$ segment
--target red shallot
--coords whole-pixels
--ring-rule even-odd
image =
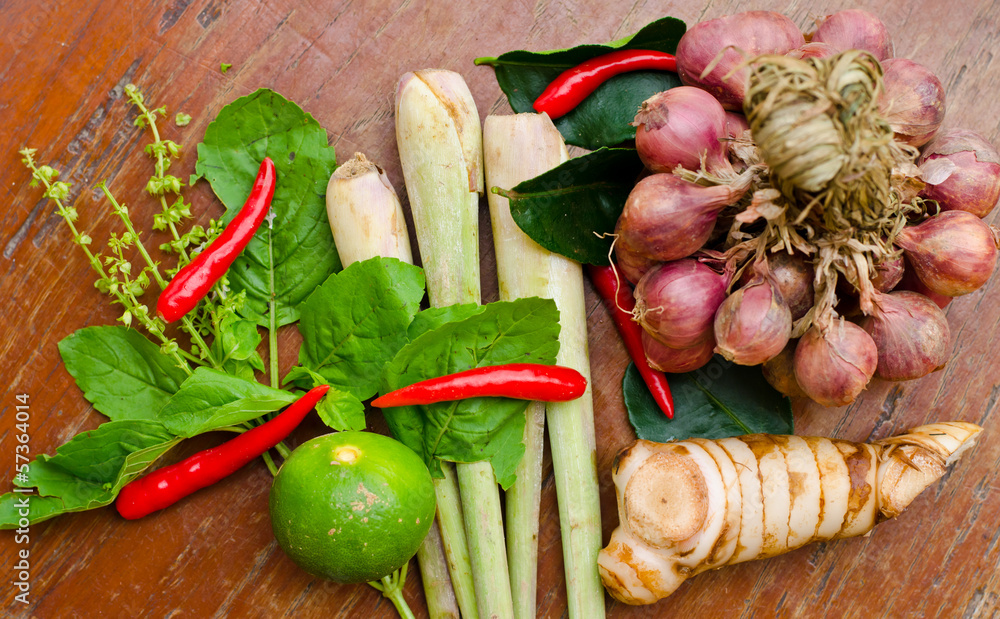
[[[722,303],[715,316],[714,331],[717,343],[716,352],[740,365],[758,365],[778,355],[790,339],[792,324],[791,314],[780,293],[770,278],[758,273],[750,283],[734,292]]]
[[[991,228],[975,215],[964,211],[945,211],[915,226],[906,227],[897,235],[895,243],[903,249],[918,278],[931,290],[939,294],[953,297],[971,293],[986,283],[994,271],[997,260],[997,240]]]
[[[798,383],[794,370],[794,358],[796,347],[799,340],[790,340],[784,349],[776,356],[762,364],[761,368],[763,376],[768,383],[779,392],[788,397],[802,397],[807,396]]]
[[[657,173],[644,178],[632,189],[617,223],[616,232],[626,245],[647,258],[660,261],[669,261],[689,256],[702,247],[711,235],[719,212],[739,199],[746,188],[726,185],[704,186],[689,182],[669,173]]]
[[[792,316],[792,320],[796,320],[804,316],[813,305],[814,301],[814,289],[813,285],[814,271],[810,262],[800,253],[790,254],[784,251],[767,254],[766,261],[771,280],[780,293]],[[739,280],[742,285],[748,284],[756,274],[752,268],[747,268]]]
[[[926,186],[920,195],[938,202],[941,209],[948,210],[962,210],[970,212],[981,218],[988,215],[1000,199],[1000,155],[995,147],[978,133],[962,129],[951,129],[939,133],[924,149],[919,163]]]
[[[683,373],[696,370],[704,366],[712,359],[715,343],[712,338],[688,348],[672,348],[656,340],[644,330],[642,336],[643,347],[649,364],[655,370],[668,373]]]
[[[945,92],[940,80],[926,67],[910,60],[901,58],[893,58],[882,62],[884,88],[878,102],[879,110],[889,123],[898,140],[917,147],[924,145],[932,139],[943,122],[945,111]]]
[[[647,168],[655,172],[670,172],[679,165],[689,170],[698,171],[701,167],[703,157],[706,170],[715,176],[730,177],[735,175],[727,156],[728,152],[725,111],[712,95],[701,89],[687,86],[682,86],[655,94],[642,103],[633,123],[636,127],[636,148],[640,158]]]
[[[793,21],[786,16],[773,11],[749,11],[701,22],[693,26],[681,37],[676,50],[678,75],[684,84],[701,88],[712,94],[728,110],[742,111],[749,75],[749,67],[733,71],[747,59],[764,54],[784,54],[805,44],[803,35]],[[703,72],[720,57],[710,72],[703,76]]]
[[[946,317],[940,308],[926,296],[910,291],[895,291],[887,294],[875,293],[873,314],[863,319],[860,326],[871,335],[878,351],[877,376],[887,380],[899,381],[916,379],[943,367],[947,360],[950,343],[950,331]]]
[[[689,348],[712,338],[715,313],[726,297],[727,278],[695,259],[683,259],[665,263],[649,271],[639,282],[635,289],[636,305],[635,314],[637,322],[654,338],[672,348]]]
[[[810,41],[830,44],[838,51],[857,49],[868,51],[881,61],[893,57],[893,43],[885,25],[875,14],[859,9],[847,9],[827,16],[820,22]]]
[[[825,330],[814,324],[800,339],[794,355],[795,376],[799,386],[808,397],[825,407],[842,406],[850,403],[863,391],[877,369],[878,351],[872,337],[862,328],[841,318],[835,321]]]

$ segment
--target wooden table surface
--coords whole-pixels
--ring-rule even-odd
[[[482,114],[510,112],[490,69],[472,66],[473,58],[515,49],[545,50],[619,38],[666,14],[689,23],[754,7],[784,11],[806,30],[816,17],[857,4],[879,13],[894,35],[897,56],[915,59],[939,74],[948,94],[946,125],[976,129],[996,144],[1000,127],[1000,63],[995,60],[1000,2],[989,0],[882,2],[760,1],[748,4],[732,0],[638,2],[481,2],[402,0],[337,1],[141,0],[127,3],[96,0],[0,1],[0,164],[4,172],[0,270],[0,377],[0,478],[13,477],[15,395],[30,395],[30,452],[50,453],[70,437],[101,422],[66,372],[55,345],[83,325],[113,324],[117,314],[93,287],[89,266],[20,163],[16,150],[29,145],[71,179],[84,226],[99,243],[116,227],[107,205],[89,188],[105,178],[147,231],[156,207],[141,190],[151,170],[141,151],[149,138],[131,125],[121,89],[134,81],[154,104],[195,117],[185,129],[165,122],[165,136],[188,146],[176,170],[183,179],[193,170],[196,145],[206,125],[225,104],[260,87],[273,88],[303,106],[325,127],[341,161],[359,149],[381,164],[399,190],[403,183],[394,140],[392,101],[396,81],[407,70],[436,67],[462,72]],[[827,616],[938,617],[993,617],[998,611],[1000,420],[992,419],[1000,392],[1000,278],[947,307],[953,337],[951,361],[945,369],[914,383],[892,384],[875,380],[860,400],[841,410],[794,402],[797,432],[861,440],[879,438],[930,420],[964,419],[987,427],[975,450],[895,521],[884,523],[868,537],[808,546],[788,555],[700,575],[656,606],[631,608],[607,599],[611,617],[796,617]],[[69,515],[30,527],[30,605],[13,601],[17,544],[11,531],[0,535],[1,612],[15,616],[202,617],[392,617],[394,609],[368,586],[339,586],[308,577],[285,557],[273,541],[266,507],[270,475],[259,460],[227,481],[151,518],[126,523],[111,508]],[[616,451],[634,438],[624,415],[620,384],[627,359],[607,314],[587,288],[605,541],[618,521],[609,467]],[[546,459],[540,536],[539,617],[565,615],[565,593],[552,468]],[[483,200],[482,273],[485,300],[496,300],[495,269]],[[188,192],[201,223],[222,212],[204,181]],[[293,326],[280,332],[282,369],[295,363],[299,341]],[[426,616],[417,570],[404,591],[417,616]],[[212,434],[191,440],[170,455],[173,460],[222,440]],[[294,435],[294,444],[320,431],[315,423]]]

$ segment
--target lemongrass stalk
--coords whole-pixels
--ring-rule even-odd
[[[354,157],[336,169],[328,184],[326,196],[327,212],[333,236],[343,267],[378,256],[395,258],[408,263],[414,262],[401,204],[395,191],[384,172],[361,153],[355,153]],[[449,576],[450,562],[442,543],[440,518],[436,518],[428,535],[418,549],[417,555],[429,616],[433,619],[458,618],[459,610]],[[437,492],[438,510],[450,514],[457,510],[461,516],[457,495],[457,486],[454,479],[437,480],[443,488]],[[462,537],[460,552],[465,552],[463,522],[449,523]],[[460,566],[461,558],[453,562]]]
[[[483,188],[481,124],[474,101],[461,75],[450,71],[428,70],[404,74],[399,83],[395,101],[397,142],[431,303],[435,307],[480,301],[478,230],[478,201]],[[491,465],[487,462],[460,464],[456,465],[478,612],[481,617],[511,617],[513,611],[505,548],[500,498]]]
[[[599,493],[596,464],[592,393],[589,387],[583,397],[573,401],[545,405],[556,484],[566,579],[569,616],[589,619],[604,617],[604,595],[597,567],[597,556],[602,546]],[[522,232],[511,217],[508,199],[489,191],[488,195],[495,247],[500,295],[502,299],[536,296],[554,299],[560,312],[560,348],[556,362],[576,369],[589,378],[590,374],[582,269],[579,263],[545,250]],[[484,156],[488,186],[509,189],[552,168],[569,158],[561,136],[546,114],[519,114],[487,117],[484,127]],[[508,549],[513,591],[517,592],[516,617],[533,617],[535,613],[539,485],[508,491]],[[538,467],[537,473],[518,472],[516,486],[527,480],[540,484],[541,437],[535,443],[527,443],[523,467]],[[532,531],[536,539],[528,539],[528,529]]]

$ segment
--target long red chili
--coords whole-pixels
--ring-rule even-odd
[[[329,389],[329,385],[322,385],[312,389],[271,420],[247,431],[220,445],[197,453],[178,463],[164,467],[131,482],[122,488],[116,501],[116,509],[125,519],[137,519],[169,506],[200,489],[211,485],[230,475],[286,438],[300,423]]]
[[[588,273],[596,289],[603,299],[618,329],[627,351],[657,404],[666,416],[672,420],[674,412],[674,403],[665,374],[649,367],[641,341],[641,327],[632,318],[632,311],[635,306],[634,298],[621,285],[615,270],[610,266],[587,265]]]
[[[169,324],[190,312],[224,274],[250,241],[266,217],[275,190],[276,174],[272,159],[265,157],[261,164],[254,184],[244,206],[214,241],[176,274],[161,294],[157,303],[157,314]]]
[[[628,72],[646,70],[676,71],[676,59],[672,54],[653,50],[629,50],[615,51],[589,59],[578,65],[565,71],[552,81],[535,101],[533,106],[536,111],[547,113],[553,120],[570,112],[603,83],[614,76]]]
[[[577,370],[563,366],[526,363],[513,363],[501,365],[480,367],[415,383],[376,398],[371,405],[378,407],[388,407],[429,404],[475,397],[504,397],[536,401],[557,402],[572,400],[582,396],[587,386],[586,378]]]

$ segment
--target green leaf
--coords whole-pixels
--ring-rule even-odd
[[[519,184],[512,189],[500,188],[499,193],[509,198],[511,214],[518,226],[542,247],[585,264],[608,265],[615,226],[627,199],[643,167],[634,149],[602,149],[571,159],[551,170]]]
[[[247,292],[247,300],[242,309],[243,315],[266,327],[273,282],[278,327],[298,320],[298,305],[332,273],[341,269],[325,209],[325,190],[335,166],[334,149],[329,145],[326,132],[313,117],[297,105],[271,90],[261,89],[226,106],[206,129],[204,140],[198,147],[197,176],[206,178],[227,209],[226,220],[230,220],[243,205],[255,180],[261,160],[267,155],[275,162],[277,183],[271,211],[274,216],[273,226],[266,224],[261,227],[250,244],[229,270],[228,279],[232,290]]]
[[[199,367],[181,386],[179,390],[158,413],[157,418],[170,431],[179,436],[188,437],[230,425],[242,423],[279,409],[295,401],[296,396],[286,391],[271,388],[254,381],[243,379],[214,369]]]
[[[178,367],[175,359],[160,352],[160,348],[136,331],[122,326],[94,326],[81,329],[60,341],[59,350],[67,369],[84,393],[84,397],[99,411],[114,420],[125,419],[154,419],[157,413],[187,378],[187,373]]]
[[[263,360],[257,350],[262,339],[256,322],[243,319],[232,313],[228,313],[219,321],[218,335],[212,342],[211,346],[213,354],[221,364],[221,369],[227,373],[251,381],[255,380],[255,371],[262,371],[264,367]]]
[[[422,380],[473,368],[517,362],[554,363],[559,346],[559,312],[551,299],[528,298],[510,302],[492,303],[463,319],[442,324],[419,335],[403,348],[386,368],[382,394]],[[440,475],[440,460],[459,462],[490,461],[498,482],[506,489],[515,481],[515,468],[523,453],[524,412],[529,402],[504,398],[470,398],[424,406],[410,406],[385,409],[385,417],[394,436],[423,457],[433,473]],[[469,309],[456,311],[458,315],[469,313]]]
[[[353,394],[359,400],[368,399],[377,393],[383,368],[407,341],[407,328],[417,313],[424,294],[424,275],[420,268],[393,258],[376,258],[354,263],[340,273],[332,275],[302,303],[299,329],[304,339],[298,360],[302,366],[323,377],[325,382]]]
[[[28,501],[28,518],[31,525],[64,513],[81,511],[104,506],[112,502],[122,487],[149,467],[154,461],[180,442],[180,438],[174,436],[159,422],[147,420],[119,420],[105,423],[94,430],[81,433],[57,449],[56,455],[40,455],[28,465],[27,481],[15,480],[16,485],[23,488],[37,488],[37,494],[8,493],[0,497],[0,529],[18,528],[24,501]]]
[[[533,102],[555,78],[565,71],[591,58],[619,49],[642,49],[673,53],[686,28],[684,22],[667,16],[651,23],[635,34],[603,45],[583,45],[568,49],[539,52],[511,51],[494,58],[480,58],[475,61],[477,65],[487,64],[494,67],[498,82],[515,112],[533,112]],[[681,85],[678,76],[673,72],[639,71],[619,75],[605,82],[574,110],[554,122],[568,143],[590,149],[616,145],[634,138],[635,130],[631,125],[640,104],[655,93]]]
[[[482,312],[486,306],[472,303],[468,304],[459,304],[441,307],[434,307],[423,310],[416,315],[407,330],[407,340],[412,340],[429,331],[440,327],[449,322],[460,321]]]
[[[316,410],[320,418],[327,426],[336,431],[360,431],[366,428],[365,410],[362,401],[352,394],[332,387],[317,405]]]
[[[623,392],[629,419],[639,438],[660,442],[697,437],[712,439],[755,433],[790,434],[794,432],[790,401],[773,389],[764,379],[758,367],[739,366],[716,355],[709,364],[694,372],[668,376],[675,407],[674,420],[667,419],[653,400],[634,365],[629,365],[623,381]]]

